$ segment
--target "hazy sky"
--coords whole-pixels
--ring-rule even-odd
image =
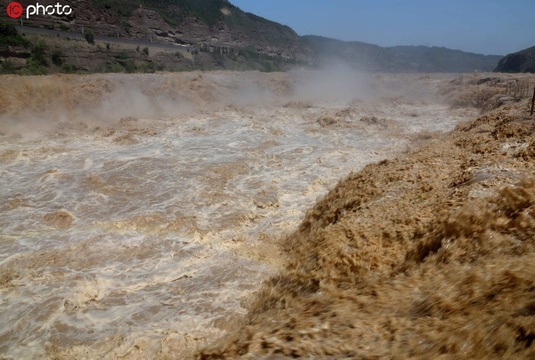
[[[361,41],[382,46],[411,45],[444,46],[449,48],[484,54],[503,55],[521,50],[535,45],[535,0],[352,0],[229,0],[243,10],[289,26],[300,35],[320,35],[350,41]]]

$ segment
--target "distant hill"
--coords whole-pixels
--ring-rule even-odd
[[[477,71],[492,71],[502,56],[494,55],[484,55],[466,52],[439,47],[415,46],[399,46],[387,48],[361,42],[348,42],[317,36],[303,36],[302,38],[306,46],[310,48],[315,55],[314,61],[318,63],[341,60],[356,68],[368,71],[395,72],[453,72],[457,73]]]
[[[496,55],[483,55],[440,47],[414,46],[398,46],[388,48],[399,54],[408,64],[408,70],[418,72],[469,72],[477,70],[483,72],[492,71],[502,56]]]
[[[308,36],[303,36],[302,40],[305,46],[311,50],[312,55],[312,63],[315,65],[321,65],[341,61],[359,70],[377,72],[384,72],[382,71],[393,72],[403,71],[408,67],[404,60],[399,58],[395,52],[389,49],[374,45],[362,42],[349,42],[318,36],[310,35]]]
[[[515,53],[509,54],[500,60],[497,66],[494,70],[495,72],[518,73],[527,73],[525,72],[535,73],[535,46],[520,51]]]

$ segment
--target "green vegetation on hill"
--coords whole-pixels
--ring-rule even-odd
[[[16,29],[13,25],[7,24],[0,22],[0,46],[21,46],[27,49],[30,45],[30,42],[28,41],[19,34]]]
[[[499,61],[498,66],[493,70],[496,72],[519,73],[527,73],[525,72],[535,73],[535,46],[520,51],[515,53],[509,54]]]

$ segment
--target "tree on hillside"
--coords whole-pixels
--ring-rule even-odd
[[[88,30],[84,35],[86,40],[89,44],[95,44],[94,38],[94,34],[92,30]]]
[[[0,22],[0,45],[15,46],[22,46],[26,48],[30,46],[30,42],[21,36],[18,32],[15,26],[7,24]]]

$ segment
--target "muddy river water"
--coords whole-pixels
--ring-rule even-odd
[[[342,177],[370,163],[393,157],[426,140],[432,133],[450,130],[460,121],[473,117],[476,111],[450,108],[430,97],[445,77],[424,77],[416,75],[393,79],[388,76],[369,76],[357,89],[340,87],[343,80],[328,83],[336,75],[322,74],[196,73],[192,74],[122,75],[97,75],[82,77],[0,78],[4,108],[0,122],[0,353],[5,359],[60,358],[115,359],[180,358],[225,335],[246,313],[247,300],[266,278],[276,272],[283,256],[277,249],[277,240],[297,227],[306,210]]]

